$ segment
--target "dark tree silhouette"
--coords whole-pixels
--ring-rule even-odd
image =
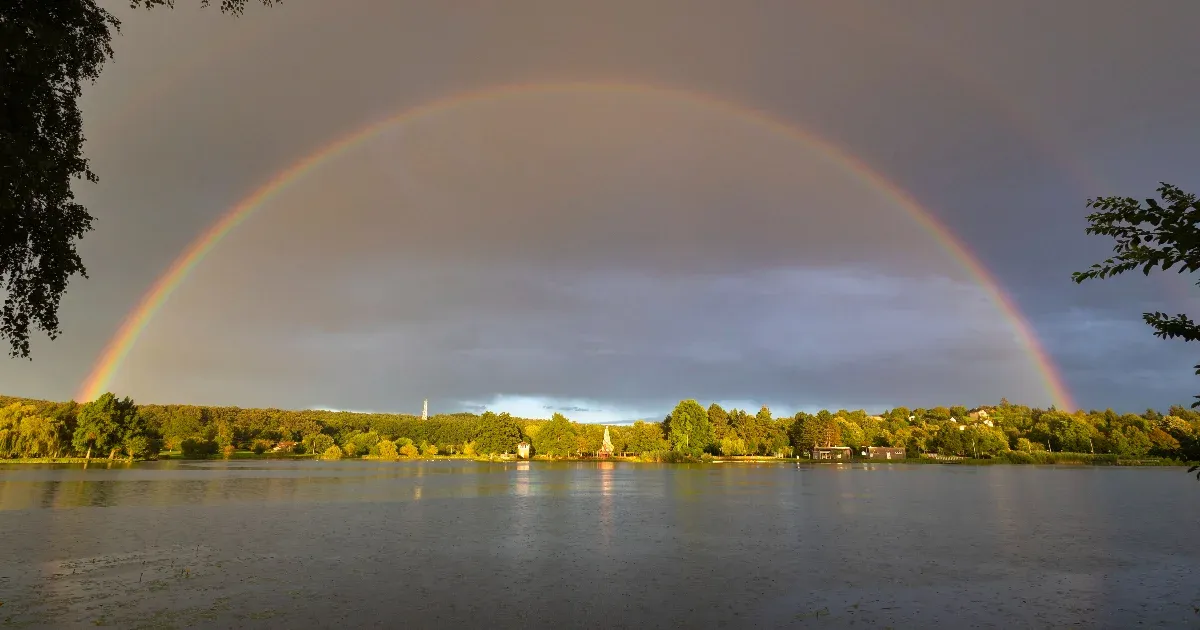
[[[58,306],[70,278],[77,274],[86,277],[86,269],[76,249],[77,241],[92,228],[93,216],[73,197],[72,180],[98,181],[83,153],[82,117],[77,104],[83,82],[97,79],[106,60],[113,58],[112,32],[119,32],[120,22],[93,0],[5,0],[0,3],[0,289],[5,297],[0,313],[0,338],[10,343],[10,355],[28,357],[30,328],[40,329],[53,339],[59,335]],[[220,11],[240,15],[249,0],[220,0]],[[173,7],[173,0],[131,0],[131,8]],[[267,6],[280,0],[259,0]]]
[[[1088,215],[1088,234],[1111,236],[1116,242],[1113,249],[1115,256],[1094,265],[1086,271],[1073,273],[1072,278],[1078,283],[1095,278],[1105,278],[1139,268],[1148,276],[1156,267],[1164,271],[1179,265],[1178,273],[1200,270],[1200,202],[1196,196],[1170,184],[1161,183],[1157,191],[1162,201],[1147,198],[1144,205],[1135,199],[1127,197],[1103,197],[1088,201],[1087,206],[1098,211]],[[1169,315],[1159,312],[1147,313],[1142,317],[1155,330],[1154,334],[1162,339],[1182,338],[1185,342],[1200,339],[1200,327],[1185,314]],[[1200,466],[1192,466],[1187,470],[1200,478]],[[1193,408],[1200,407],[1200,396],[1195,396]],[[1200,363],[1194,366],[1196,375],[1200,375]]]
[[[1094,265],[1086,271],[1073,273],[1072,278],[1078,283],[1095,278],[1105,278],[1140,268],[1147,277],[1156,267],[1164,271],[1179,265],[1178,273],[1200,270],[1200,202],[1194,194],[1186,193],[1174,186],[1162,182],[1157,190],[1162,201],[1147,199],[1144,205],[1134,198],[1104,197],[1088,201],[1088,206],[1099,211],[1087,216],[1090,225],[1086,231],[1090,234],[1111,236],[1115,241],[1114,256]],[[1159,312],[1143,313],[1143,319],[1155,330],[1154,334],[1162,339],[1181,338],[1186,342],[1200,339],[1200,326],[1183,313],[1172,316]],[[1191,407],[1200,407],[1200,395],[1197,400]],[[1196,374],[1200,376],[1200,365],[1196,365]]]

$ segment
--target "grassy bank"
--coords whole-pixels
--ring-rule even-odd
[[[201,456],[194,455],[185,457],[180,451],[162,451],[156,459],[161,460],[185,460],[194,461],[205,460],[244,459],[267,460],[299,460],[314,459],[314,454],[277,453],[265,452],[260,454],[248,450],[234,451],[229,457],[220,453]]]
[[[85,458],[79,457],[60,457],[58,458],[24,458],[4,459],[0,460],[0,464],[83,464],[89,462]],[[107,463],[110,461],[106,458],[91,458],[91,463]],[[127,458],[118,458],[111,461],[114,463],[128,463]]]
[[[1123,458],[1111,454],[1027,452],[1010,451],[991,458],[935,458],[877,459],[857,458],[847,461],[802,459],[797,461],[815,464],[861,463],[880,464],[964,465],[1066,465],[1089,466],[1186,466],[1186,462],[1165,458]]]
[[[823,460],[745,456],[692,458],[670,451],[659,451],[636,456],[618,456],[609,458],[571,457],[553,458],[536,454],[531,460],[545,462],[600,462],[669,463],[711,463],[720,464],[743,463],[800,463],[809,465],[880,464],[959,465],[1050,465],[1101,466],[1187,466],[1188,462],[1166,458],[1123,458],[1110,454],[1033,452],[1008,451],[991,458],[933,458],[879,459],[855,458],[848,460]],[[162,451],[157,460],[203,461],[210,460],[312,460],[320,458],[313,454],[275,453],[256,453],[248,451],[234,451],[229,457],[222,454],[185,457],[178,451]],[[521,459],[454,454],[383,460],[378,457],[344,458],[344,460],[401,461],[464,460],[493,463],[498,462],[530,461]],[[83,464],[89,461],[81,457],[59,457],[55,458],[20,458],[0,460],[4,464]],[[90,464],[110,463],[109,459],[93,457]],[[129,459],[118,457],[110,462],[127,464]]]

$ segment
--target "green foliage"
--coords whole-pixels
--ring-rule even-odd
[[[302,441],[306,451],[310,453],[323,453],[331,447],[335,445],[335,441],[331,436],[321,433],[305,435]]]
[[[1092,266],[1086,271],[1072,273],[1072,279],[1078,283],[1091,279],[1102,279],[1140,268],[1147,277],[1156,268],[1166,271],[1178,265],[1178,273],[1197,271],[1200,267],[1200,203],[1197,196],[1162,182],[1157,190],[1162,201],[1147,198],[1144,205],[1134,198],[1113,196],[1088,199],[1087,206],[1097,211],[1088,215],[1087,234],[1108,236],[1115,240],[1114,256]],[[1185,314],[1169,315],[1159,312],[1146,312],[1143,317],[1161,339],[1180,338],[1186,342],[1200,339],[1200,327]],[[1200,396],[1196,396],[1192,408],[1200,407]],[[1200,376],[1200,363],[1194,367],[1196,374]]]
[[[742,456],[747,454],[745,442],[742,438],[735,438],[727,437],[720,440],[719,447],[720,454],[726,456]]]
[[[1151,444],[1150,452],[1154,455],[1169,457],[1180,449],[1181,445],[1177,439],[1160,428],[1154,427],[1147,436]]]
[[[119,31],[120,21],[94,1],[8,0],[0,4],[0,102],[4,113],[0,117],[0,241],[0,290],[7,295],[0,309],[0,337],[8,341],[11,355],[28,357],[30,328],[42,329],[52,340],[59,335],[58,307],[71,276],[87,274],[76,248],[76,242],[92,228],[93,216],[75,200],[72,180],[98,181],[83,153],[83,119],[77,103],[84,83],[96,81],[105,62],[113,57],[112,31]],[[221,0],[221,11],[241,13],[247,0]],[[131,7],[171,5],[170,0],[132,0]]]
[[[152,405],[137,406],[109,394],[88,405],[27,400],[0,396],[0,458],[85,456],[89,448],[104,454],[151,458],[156,455],[161,433],[169,427],[184,457],[208,457],[236,444],[258,451],[294,447],[294,452],[321,455],[337,444],[343,456],[414,457],[448,453],[487,454],[475,446],[483,443],[492,453],[515,452],[515,442],[525,438],[539,455],[562,457],[594,453],[602,441],[604,426],[575,423],[558,413],[550,420],[519,419],[502,414],[445,414],[423,421],[411,415]],[[1068,450],[1129,460],[1152,458],[1200,461],[1200,412],[1177,405],[1163,413],[1150,409],[1141,414],[1117,414],[1111,410],[1084,412],[1033,409],[1007,403],[983,408],[994,427],[968,413],[962,422],[949,422],[951,408],[915,409],[898,408],[873,416],[861,410],[838,410],[776,418],[765,408],[752,415],[736,408],[724,413],[728,422],[723,439],[710,442],[705,449],[669,442],[666,432],[676,417],[714,418],[713,410],[682,403],[663,423],[638,421],[631,425],[608,427],[615,449],[653,460],[697,461],[711,454],[770,456],[808,453],[813,445],[882,446],[905,446],[911,458],[926,453],[982,458],[1002,458],[1011,449],[1037,457],[1039,452],[1058,455]],[[1065,461],[1077,461],[1079,453],[1067,453]],[[674,428],[679,432],[687,424],[681,421]]]
[[[855,452],[859,452],[862,447],[869,445],[866,440],[865,433],[859,425],[839,416],[836,420],[838,431],[841,436],[841,444],[851,447]]]
[[[640,459],[647,462],[668,463],[694,463],[703,461],[707,461],[711,459],[698,450],[694,449],[687,451],[683,451],[675,449],[669,450],[650,451],[641,454]]]
[[[41,411],[34,405],[15,402],[0,408],[0,454],[21,458],[57,457],[68,448],[70,442],[68,428],[63,420]]]
[[[533,440],[533,445],[539,455],[544,455],[552,457],[567,457],[577,451],[577,437],[575,428],[566,417],[559,413],[555,413],[549,422],[541,426]]]
[[[336,445],[329,446],[329,448],[322,452],[321,459],[328,460],[340,460],[343,455],[343,450]]]
[[[482,414],[478,422],[478,429],[473,444],[473,449],[476,453],[486,455],[516,452],[516,445],[524,438],[521,428],[509,414],[505,413],[498,414],[488,411]]]
[[[393,460],[398,458],[399,454],[395,443],[391,441],[385,440],[379,443],[378,448],[378,456],[380,459]]]
[[[374,431],[365,431],[367,432],[354,431],[344,436],[340,445],[343,452],[346,457],[361,457],[370,454],[380,441],[382,437]],[[315,452],[322,452],[322,450],[318,450]]]
[[[131,462],[134,458],[155,459],[163,444],[156,433],[151,430],[145,418],[134,408],[134,412],[126,418],[120,429],[119,444]]]
[[[193,407],[172,408],[171,407],[151,409],[148,414],[144,408],[143,410],[149,422],[157,422],[167,449],[178,448],[181,442],[189,438],[204,438],[204,419],[200,409]]]
[[[98,399],[82,406],[77,414],[77,424],[72,439],[73,446],[78,451],[86,451],[89,457],[93,451],[108,452],[110,458],[114,456],[119,449],[134,450],[143,445],[141,438],[149,438],[148,428],[138,412],[137,407],[129,397],[118,400],[112,393],[106,393]]]
[[[203,458],[217,453],[220,447],[213,441],[188,438],[181,441],[180,446],[181,453],[184,458]]]
[[[842,445],[839,422],[838,418],[826,410],[821,410],[815,415],[802,412],[796,414],[794,424],[789,433],[792,438],[792,442],[797,451],[807,452],[816,446],[831,446]]]
[[[964,456],[965,444],[964,446],[963,436],[958,424],[947,421],[937,426],[935,435],[932,444],[933,448],[938,454],[946,456]]]
[[[624,450],[636,453],[642,453],[669,449],[669,445],[667,441],[661,424],[648,422],[639,420],[623,432],[625,443]]]
[[[714,441],[721,444],[730,430],[730,419],[728,413],[721,406],[716,403],[712,403],[707,411],[710,425],[712,428]]]
[[[1074,464],[1097,465],[1119,465],[1123,462],[1119,456],[1111,454],[1067,453],[1056,453],[1043,450],[1044,451],[1036,451],[1032,453],[1017,451],[1009,451],[999,454],[994,460],[1000,463],[1029,464]]]
[[[791,425],[787,431],[790,442],[797,451],[810,451],[815,445],[815,440],[810,426],[812,415],[805,412],[797,412],[793,418]]]
[[[1017,464],[1032,464],[1037,462],[1031,451],[1021,450],[1006,452],[1003,456],[1006,461]]]
[[[603,436],[603,427],[595,424],[575,424],[576,446],[576,452],[585,455],[591,455],[597,452],[601,447]]]
[[[1080,453],[1093,451],[1093,430],[1091,426],[1075,416],[1059,411],[1051,411],[1041,415],[1034,428],[1047,434],[1054,450]]]
[[[241,15],[244,11],[245,7],[249,0],[221,0],[219,5],[221,12],[237,15]],[[130,0],[130,8],[142,8],[149,9],[160,6],[165,6],[170,8],[174,8],[174,0]],[[283,0],[258,0],[266,6],[271,6]],[[200,7],[209,7],[212,0],[200,0]]]
[[[1008,440],[1002,431],[982,424],[971,424],[962,433],[962,441],[964,454],[969,451],[972,457],[978,458],[983,457],[992,457],[1009,450]]]
[[[702,451],[712,443],[712,429],[710,425],[707,411],[694,399],[680,401],[666,421],[665,432],[673,450],[685,453],[690,453]]]

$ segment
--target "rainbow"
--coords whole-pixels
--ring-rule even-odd
[[[859,160],[823,138],[763,112],[708,95],[671,87],[617,82],[572,82],[511,84],[454,95],[410,108],[351,132],[325,145],[281,171],[229,210],[204,232],[194,239],[142,297],[104,349],[75,396],[78,401],[90,401],[102,395],[149,323],[189,274],[223,238],[249,218],[254,212],[294,183],[320,167],[389,128],[412,122],[438,112],[523,94],[577,92],[652,94],[697,103],[756,123],[822,152],[830,162],[858,176],[901,207],[940,244],[984,289],[1012,327],[1028,354],[1055,406],[1067,410],[1074,409],[1072,399],[1055,365],[1042,346],[1028,321],[995,279],[952,233],[906,192]]]

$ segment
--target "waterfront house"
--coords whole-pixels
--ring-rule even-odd
[[[529,459],[530,453],[530,444],[522,440],[517,446],[517,454],[519,458],[524,459]]]
[[[863,454],[868,457],[874,459],[905,459],[907,450],[903,447],[878,447],[872,446],[865,449]]]
[[[816,460],[847,460],[851,459],[852,453],[852,449],[847,446],[832,446],[828,447],[814,447],[812,450],[812,458]]]

